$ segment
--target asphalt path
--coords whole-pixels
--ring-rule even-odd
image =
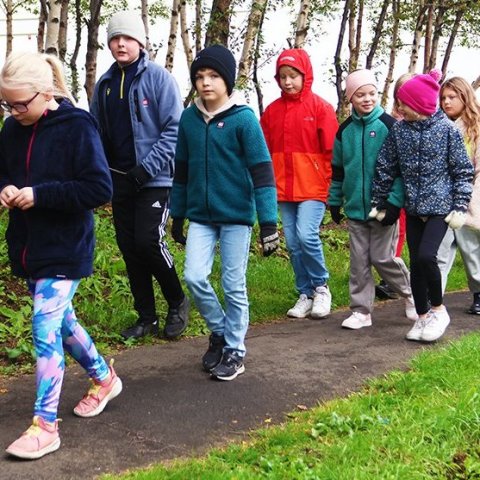
[[[201,369],[201,358],[207,346],[208,337],[184,338],[178,341],[134,348],[120,353],[115,360],[115,367],[124,384],[123,393],[111,402],[100,416],[89,419],[78,418],[71,411],[85,392],[88,384],[84,373],[76,364],[67,368],[59,411],[62,446],[58,451],[35,461],[18,460],[0,453],[0,480],[27,479],[43,480],[92,479],[104,472],[118,472],[170,459],[201,454],[211,447],[247,438],[250,431],[259,427],[285,420],[287,413],[359,390],[367,378],[378,376],[392,369],[406,368],[409,358],[421,349],[436,347],[406,340],[404,336],[412,324],[404,317],[403,300],[378,303],[372,316],[373,326],[356,331],[341,329],[340,323],[350,313],[346,310],[336,311],[324,320],[286,319],[266,325],[250,327],[247,339],[246,372],[230,383],[213,380]],[[35,392],[34,375],[26,375],[11,379],[0,379],[0,448],[4,449],[29,426]],[[440,345],[480,327],[480,317],[464,313],[471,300],[470,293],[461,292],[447,295],[445,299],[452,321]]]

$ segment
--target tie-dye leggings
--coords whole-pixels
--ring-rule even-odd
[[[100,356],[91,338],[83,327],[77,321],[73,307],[72,300],[80,280],[39,279],[28,281],[28,286],[33,298],[33,313],[32,324],[33,340],[36,353],[36,374],[37,396],[34,408],[34,415],[40,416],[47,421],[52,422],[56,420],[59,401],[65,367],[64,349],[87,371],[90,377],[99,381],[106,379],[110,373],[104,358]]]

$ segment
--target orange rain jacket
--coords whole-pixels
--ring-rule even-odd
[[[308,54],[303,49],[290,49],[284,51],[277,60],[275,78],[279,84],[279,68],[284,65],[292,66],[303,74],[304,84],[302,91],[295,95],[282,93],[281,97],[268,106],[260,120],[272,158],[276,180],[278,201],[301,202],[307,200],[318,200],[326,202],[332,174],[331,162],[333,146],[338,124],[333,106],[312,92],[313,70]]]

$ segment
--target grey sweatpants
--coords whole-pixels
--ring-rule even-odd
[[[448,275],[451,269],[455,259],[456,249],[459,249],[464,265],[468,283],[469,289],[472,293],[480,292],[480,231],[469,228],[465,226],[455,231],[448,229],[439,248],[437,256],[437,261],[442,277],[442,291],[445,292]]]
[[[395,256],[396,247],[398,239],[398,222],[391,226],[383,226],[377,221],[362,222],[348,219],[350,246],[350,278],[349,282],[350,296],[350,309],[367,315],[372,312],[375,294],[375,283],[371,267],[375,267],[382,278],[394,291],[403,297],[409,297],[411,293],[409,271],[401,258]]]

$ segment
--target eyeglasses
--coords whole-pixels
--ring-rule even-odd
[[[10,104],[4,100],[0,100],[0,107],[5,111],[10,113],[14,108],[18,113],[24,113],[28,112],[28,106],[40,93],[41,92],[37,92],[32,98],[25,102],[19,102],[12,104]]]

